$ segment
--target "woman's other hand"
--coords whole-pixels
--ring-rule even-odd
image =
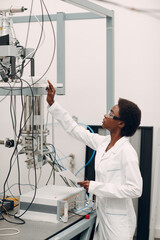
[[[85,188],[87,192],[88,192],[90,181],[86,180],[88,181],[77,182],[77,184],[81,185],[80,186]]]

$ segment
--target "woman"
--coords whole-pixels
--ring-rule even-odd
[[[96,195],[96,205],[97,217],[94,238],[94,240],[129,240],[133,239],[136,225],[136,215],[133,206],[132,199],[140,197],[142,192],[142,180],[139,168],[138,158],[136,152],[129,142],[129,137],[135,133],[140,123],[141,117],[141,112],[137,105],[125,99],[119,99],[118,104],[112,107],[109,113],[104,115],[104,118],[102,123],[102,127],[110,131],[110,136],[101,136],[98,134],[94,134],[79,126],[72,118],[65,109],[62,108],[58,103],[54,101],[55,90],[51,83],[48,81],[49,85],[47,88],[48,93],[47,97],[47,101],[50,106],[49,111],[60,123],[67,132],[77,139],[83,142],[91,148],[96,150],[95,167],[96,177],[95,181],[87,181],[79,182],[78,184],[86,189],[90,193]]]

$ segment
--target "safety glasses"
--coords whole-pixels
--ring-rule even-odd
[[[109,118],[111,118],[115,120],[122,120],[120,118],[116,116],[110,111],[105,115]]]

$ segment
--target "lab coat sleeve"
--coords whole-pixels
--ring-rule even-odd
[[[98,146],[107,138],[103,136],[101,136],[98,134],[91,133],[90,131],[85,129],[84,127],[80,126],[74,121],[70,115],[56,100],[52,106],[48,108],[48,110],[52,115],[61,125],[69,134],[78,140],[84,143],[91,148],[95,150],[97,150]]]
[[[141,196],[142,192],[142,179],[141,174],[139,169],[138,158],[136,153],[134,150],[129,153],[127,152],[128,153],[123,152],[122,155],[122,169],[123,167],[122,172],[124,180],[123,184],[117,183],[118,184],[110,182],[108,183],[94,181],[90,181],[89,189],[89,193],[91,193],[96,195],[100,197],[115,198],[137,198]]]

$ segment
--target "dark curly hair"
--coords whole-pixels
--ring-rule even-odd
[[[138,106],[134,103],[130,101],[125,99],[119,98],[118,104],[119,108],[119,112],[120,118],[123,122],[124,120],[125,125],[122,129],[121,134],[123,136],[133,136],[140,124],[141,120],[141,111]]]

